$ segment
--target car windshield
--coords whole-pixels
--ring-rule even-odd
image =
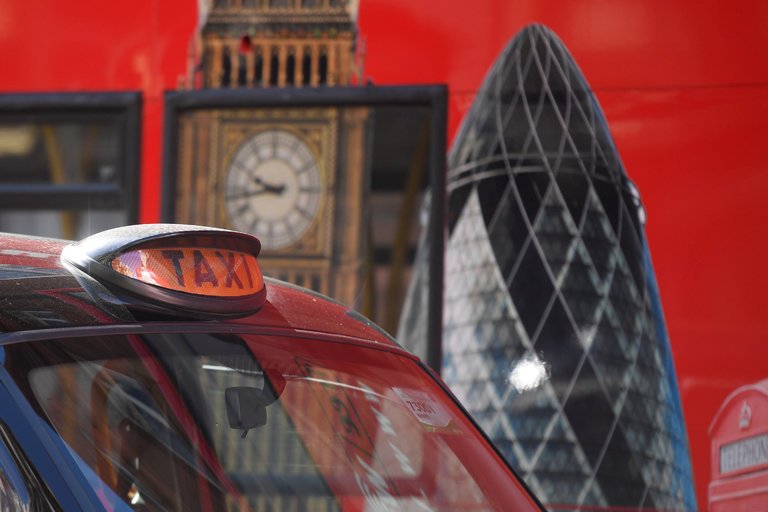
[[[106,510],[167,511],[256,511],[261,510],[352,511],[509,510],[512,502],[528,510],[532,506],[512,474],[435,381],[414,360],[391,351],[349,344],[278,336],[198,334],[104,336],[18,344],[5,347],[6,367],[23,393],[60,436]]]

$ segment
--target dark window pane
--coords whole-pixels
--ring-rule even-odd
[[[286,69],[286,85],[295,85],[296,63],[296,58],[294,54],[288,56],[286,63],[287,68]]]
[[[137,93],[85,93],[70,94],[0,95],[0,230],[36,235],[45,235],[63,238],[89,235],[98,230],[136,221],[139,148],[138,150],[140,101]]]
[[[222,87],[229,87],[231,80],[231,68],[232,64],[230,54],[228,49],[225,49],[222,55],[222,69],[220,82]]]
[[[278,54],[276,48],[273,52],[271,57],[270,68],[269,85],[276,86],[278,82],[279,62]]]
[[[106,121],[59,122],[0,122],[0,184],[50,184],[54,185],[96,183],[117,183],[120,178],[120,144],[123,133],[117,123]]]
[[[255,56],[254,63],[254,83],[257,85],[263,85],[263,69],[264,63],[261,51],[258,51]]]
[[[322,86],[327,83],[328,73],[328,55],[324,52],[319,59],[319,82]]]
[[[310,53],[307,49],[303,55],[302,62],[302,85],[309,85],[311,78],[311,57]]]

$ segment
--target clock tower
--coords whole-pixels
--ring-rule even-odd
[[[262,242],[261,263],[267,274],[317,290],[351,306],[359,306],[367,244],[367,209],[369,109],[364,107],[254,107],[245,100],[236,107],[207,108],[188,112],[179,118],[179,148],[176,185],[175,222],[214,225],[255,234]],[[198,43],[200,58],[193,67],[189,82],[208,89],[309,88],[347,86],[356,81],[358,67],[355,50],[357,1],[349,0],[213,0]]]

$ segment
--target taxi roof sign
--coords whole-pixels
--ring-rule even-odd
[[[62,254],[62,261],[108,288],[130,306],[179,314],[190,313],[218,316],[240,316],[254,312],[262,306],[266,295],[264,280],[257,259],[261,246],[259,239],[243,233],[207,227],[170,224],[149,224],[117,228],[99,233],[67,247]]]
[[[146,283],[177,291],[213,297],[232,296],[245,296],[260,291],[264,284],[258,272],[258,264],[254,256],[239,251],[192,246],[194,247],[167,247],[132,250],[118,255],[110,262],[113,270]]]

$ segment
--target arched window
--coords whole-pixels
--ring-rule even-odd
[[[295,51],[292,49],[290,49],[286,61],[286,85],[295,85],[296,71],[296,60]]]
[[[263,70],[264,66],[264,60],[261,47],[260,47],[255,50],[254,65],[254,84],[258,86],[262,86],[264,82]]]
[[[304,48],[302,60],[302,85],[310,85],[311,81],[311,73],[312,63],[311,52],[309,48]]]
[[[269,85],[274,86],[278,85],[279,67],[279,62],[278,49],[273,47],[271,51],[270,64],[270,68]]]
[[[225,47],[222,52],[222,69],[221,73],[220,80],[221,87],[229,87],[231,83],[231,74],[232,64],[230,50],[228,47]]]
[[[319,60],[318,66],[319,70],[319,84],[323,85],[327,84],[328,74],[328,60],[327,49],[323,48],[320,55]]]

